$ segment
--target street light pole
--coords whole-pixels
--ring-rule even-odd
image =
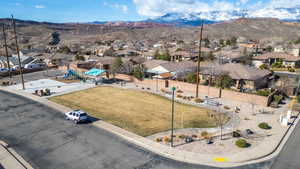
[[[156,92],[158,92],[158,72],[156,72]]]
[[[174,103],[175,101],[174,100],[175,96],[175,92],[176,88],[174,87],[172,87],[172,115],[171,130],[171,147],[174,147],[173,143],[173,139],[174,127]]]

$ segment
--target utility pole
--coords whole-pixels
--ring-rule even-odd
[[[12,79],[11,72],[10,64],[8,50],[7,41],[5,29],[5,24],[1,25],[3,26],[2,32],[3,30],[4,43],[6,55],[7,62],[7,66],[9,70],[8,70],[10,81],[11,83],[11,77]]]
[[[300,76],[298,76],[298,80],[299,78],[297,87],[296,92],[297,93],[295,93],[297,97],[299,95],[300,81]]]
[[[12,14],[12,18],[13,28],[14,33],[15,37],[14,35],[16,45],[18,60],[19,64],[19,68],[22,84],[23,90],[25,90],[24,78],[23,75],[21,62],[19,48],[18,44],[18,40],[16,30],[16,24],[13,16]]]
[[[198,97],[199,93],[198,95],[199,88],[200,78],[199,80],[200,76],[199,78],[200,72],[200,61],[202,54],[201,52],[202,46],[203,26],[204,22],[202,19],[201,24],[200,38],[199,43],[199,51],[198,58],[197,62],[198,60],[197,70],[197,74],[196,81],[197,79],[196,92],[196,98],[198,98]]]

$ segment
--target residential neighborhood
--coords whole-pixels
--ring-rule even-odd
[[[80,1],[68,2],[55,0],[51,1],[29,0],[25,3],[20,1],[0,2],[0,54],[0,169],[174,169],[217,169],[221,168],[244,169],[299,169],[300,99],[300,45],[299,2],[289,1],[281,3],[270,0],[258,2],[254,1],[204,1],[200,0],[182,1],[135,0],[107,2]]]

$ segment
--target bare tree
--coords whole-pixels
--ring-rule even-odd
[[[213,116],[217,124],[220,128],[221,133],[220,138],[222,141],[223,139],[223,130],[225,123],[226,125],[227,118],[226,114],[219,111],[218,112],[214,112],[214,115]],[[220,108],[219,109],[220,111]]]
[[[292,95],[294,90],[293,89],[297,87],[297,83],[295,79],[287,77],[288,76],[283,76],[285,77],[280,77],[280,78],[276,86],[277,89],[284,94],[288,95]]]

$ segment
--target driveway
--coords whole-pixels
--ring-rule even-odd
[[[142,149],[125,141],[114,135],[88,124],[75,125],[69,121],[64,120],[62,113],[28,99],[8,93],[0,91],[0,139],[6,142],[20,154],[27,161],[36,169],[212,169],[212,167],[193,165],[179,162],[165,158]],[[238,167],[240,169],[267,169],[271,166],[270,161],[258,164]]]

